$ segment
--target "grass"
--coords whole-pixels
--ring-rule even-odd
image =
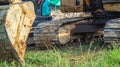
[[[6,62],[0,62],[0,67],[120,67],[120,49],[107,50],[106,49],[102,50],[98,48],[95,48],[94,45],[91,44],[90,46],[86,45],[83,45],[77,46],[73,48],[74,47],[68,47],[60,49],[56,49],[42,50],[37,50],[29,51],[29,50],[26,52],[25,59],[26,62],[25,65],[21,65],[18,63],[14,61],[14,62],[9,63],[5,61]],[[96,47],[98,47],[97,45]],[[82,46],[82,49],[81,47]]]

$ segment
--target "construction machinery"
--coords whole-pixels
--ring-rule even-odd
[[[75,43],[78,41],[82,43],[84,43],[94,41],[102,41],[112,43],[110,42],[115,42],[119,43],[120,41],[120,0],[61,0],[61,11],[65,13],[69,13],[82,12],[80,16],[81,17],[66,18],[58,20],[50,21],[38,24],[34,29],[34,38],[36,45],[41,47],[44,43],[46,45],[44,46],[49,46],[58,44],[63,45],[70,43],[70,42]]]
[[[0,60],[3,61],[9,61],[18,60],[22,65],[24,62],[24,58],[26,47],[26,40],[28,36],[30,30],[34,20],[35,19],[34,6],[32,2],[22,2],[22,0],[0,0],[0,46],[1,44],[0,49]]]

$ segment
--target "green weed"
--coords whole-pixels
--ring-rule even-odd
[[[109,51],[104,49],[100,49],[102,48],[98,46],[100,45],[98,44],[91,43],[88,47],[88,45],[80,45],[73,48],[74,47],[68,47],[60,49],[55,49],[51,50],[53,49],[46,50],[42,51],[44,50],[37,50],[29,51],[29,49],[26,53],[25,58],[24,58],[26,63],[23,65],[18,64],[20,63],[15,62],[15,61],[10,63],[5,61],[6,62],[0,62],[0,67],[120,67],[120,49],[116,49],[110,50]]]

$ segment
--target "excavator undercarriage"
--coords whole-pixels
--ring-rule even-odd
[[[51,21],[45,22],[38,24],[35,28],[34,35],[34,39],[37,46],[42,47],[47,47],[55,45],[64,45],[69,43],[72,42],[76,43],[76,40],[78,40],[82,43],[93,42],[91,41],[100,42],[102,41],[107,42],[113,42],[120,41],[119,34],[120,25],[119,20],[120,16],[120,12],[119,8],[120,8],[118,5],[120,5],[120,1],[116,0],[100,0],[98,1],[96,0],[96,3],[94,3],[94,0],[61,0],[61,11],[66,13],[71,12],[83,12],[83,15],[87,13],[89,14],[90,12],[90,15],[86,16],[75,17],[71,18],[66,18],[58,20]],[[95,7],[92,5],[96,5]],[[76,2],[79,1],[79,3]],[[92,4],[90,3],[91,1],[92,3]]]
[[[108,13],[102,13],[98,13],[98,15],[96,14],[95,16],[97,17],[78,18],[80,17],[65,19],[63,19],[54,21],[50,21],[42,23],[39,24],[35,29],[34,37],[36,44],[41,44],[41,46],[45,46],[42,44],[46,44],[48,46],[47,44],[51,44],[49,45],[56,44],[66,44],[73,40],[81,39],[81,43],[85,42],[98,41],[102,41],[107,38],[105,37],[104,36],[104,30],[105,29],[104,27],[106,23],[108,23],[109,20],[113,19],[118,18],[120,17],[119,13],[115,13],[111,14],[111,12],[108,17]],[[103,14],[103,16],[101,15]],[[104,15],[106,14],[106,16]],[[104,38],[103,40],[103,36]]]

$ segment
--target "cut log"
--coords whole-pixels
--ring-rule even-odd
[[[24,63],[24,56],[26,48],[26,40],[30,31],[32,25],[35,18],[34,7],[32,3],[33,2],[25,2],[27,3],[16,4],[12,5],[14,4],[8,5],[0,6],[0,46],[1,44],[0,49],[0,60],[12,61],[16,59],[22,64]]]

